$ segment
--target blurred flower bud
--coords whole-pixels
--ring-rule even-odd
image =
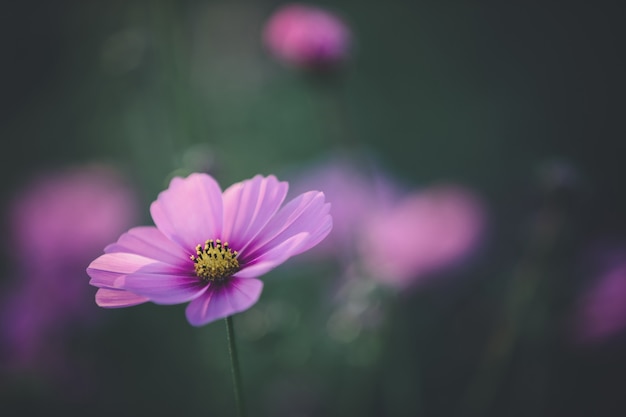
[[[350,32],[346,25],[339,17],[319,8],[302,4],[289,4],[280,8],[271,16],[264,29],[263,38],[267,47],[277,58],[290,65],[307,69],[327,69],[332,68],[343,62],[347,57],[350,45]]]

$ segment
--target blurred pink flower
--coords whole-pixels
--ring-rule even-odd
[[[2,309],[2,337],[7,360],[13,368],[46,368],[63,359],[61,349],[64,330],[90,318],[91,303],[86,302],[90,288],[84,282],[84,265],[99,252],[102,246],[113,239],[137,219],[137,205],[136,196],[117,171],[104,165],[89,165],[50,173],[35,180],[16,197],[7,210],[10,233],[7,243],[14,257],[17,280],[5,293]]]
[[[394,206],[373,214],[363,226],[359,240],[360,259],[373,278],[395,287],[405,288],[419,281],[424,277],[438,270],[451,266],[464,259],[479,244],[485,224],[484,208],[477,196],[467,189],[456,185],[437,185],[404,196]]]
[[[268,49],[277,57],[288,64],[303,68],[316,69],[332,67],[344,61],[347,56],[350,45],[350,33],[345,23],[338,17],[325,10],[312,6],[296,3],[292,3],[281,7],[270,17],[264,29],[263,38]]]
[[[309,254],[320,256],[336,256],[345,270],[346,278],[359,275],[370,278],[381,284],[399,288],[407,288],[435,272],[455,265],[467,258],[481,242],[486,224],[486,210],[482,201],[474,192],[459,185],[449,184],[436,185],[417,191],[408,192],[381,171],[375,169],[368,173],[363,170],[364,164],[353,162],[348,158],[334,158],[302,172],[295,186],[298,190],[310,187],[322,190],[333,207],[334,228],[326,240]]]
[[[117,242],[105,248],[105,254],[94,260],[87,269],[92,285],[99,287],[95,301],[102,307],[126,307],[150,301],[159,304],[177,304],[189,302],[186,311],[187,321],[196,327],[247,309],[257,302],[264,284],[257,278],[294,256],[313,247],[326,237],[332,228],[332,220],[329,214],[330,205],[325,202],[323,193],[314,191],[303,193],[282,207],[289,185],[273,176],[263,177],[258,175],[249,180],[234,184],[223,192],[210,175],[194,173],[185,178],[176,177],[151,205],[151,215],[156,226],[136,227],[121,236]]]
[[[580,300],[574,319],[575,337],[580,343],[595,343],[602,342],[619,333],[626,331],[626,252],[622,252],[620,260],[612,263],[597,279]]]
[[[44,265],[47,270],[54,264],[81,261],[98,252],[103,245],[111,241],[137,217],[137,204],[136,197],[117,172],[109,167],[98,165],[84,167],[69,169],[64,172],[51,174],[41,178],[19,196],[11,208],[10,217],[16,255],[20,258],[20,263],[27,267],[37,267]]]

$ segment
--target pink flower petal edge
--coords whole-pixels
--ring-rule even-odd
[[[144,303],[149,301],[148,297],[139,296],[128,291],[106,288],[100,288],[96,294],[96,302],[99,307],[114,308],[128,307]]]

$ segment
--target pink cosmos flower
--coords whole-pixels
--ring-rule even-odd
[[[280,59],[289,64],[305,68],[316,68],[332,66],[341,62],[346,58],[350,44],[350,33],[344,22],[336,16],[326,11],[316,7],[296,3],[283,6],[274,13],[266,24],[263,35],[265,43],[270,51]]]
[[[99,288],[96,294],[96,303],[102,307],[128,307],[149,301],[159,304],[176,304],[190,302],[185,312],[190,325],[200,326],[245,310],[255,304],[261,294],[263,283],[256,278],[271,270],[293,256],[309,249],[325,238],[332,228],[332,220],[329,214],[330,204],[325,203],[323,192],[313,191],[303,193],[280,208],[288,191],[288,184],[272,176],[265,177],[259,176],[233,185],[222,192],[216,181],[210,175],[194,173],[186,178],[176,177],[151,205],[151,215],[156,226],[136,227],[121,236],[117,242],[106,247],[105,253],[90,264],[87,271],[91,278],[90,283]]]

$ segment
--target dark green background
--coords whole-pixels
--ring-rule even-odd
[[[241,360],[250,416],[619,416],[626,412],[626,338],[618,336],[605,344],[581,348],[567,338],[568,319],[592,268],[584,262],[588,248],[598,241],[626,245],[626,199],[624,191],[624,11],[609,2],[342,1],[318,3],[343,15],[354,33],[354,49],[345,70],[333,77],[317,78],[283,67],[267,54],[259,38],[264,22],[279,3],[264,1],[38,1],[12,2],[0,13],[0,139],[0,199],[4,203],[35,174],[45,169],[88,161],[108,161],[122,168],[140,189],[146,224],[149,204],[174,173],[192,169],[184,155],[191,145],[204,144],[211,160],[210,169],[223,186],[259,173],[284,175],[333,151],[369,152],[393,175],[414,188],[445,179],[472,187],[485,198],[490,210],[489,239],[477,259],[454,285],[431,285],[393,299],[387,305],[390,320],[379,333],[361,337],[351,344],[335,344],[324,335],[330,307],[327,297],[337,272],[332,265],[277,270],[269,275],[260,308],[286,299],[298,309],[298,321],[284,323],[260,339],[240,339]],[[78,390],[63,383],[1,375],[0,407],[11,415],[234,415],[223,323],[193,329],[184,320],[183,307],[144,306],[102,313],[103,324],[95,330],[75,332],[68,340],[68,347],[89,376]],[[553,163],[567,164],[577,175],[573,184],[560,185],[544,172]],[[552,216],[562,223],[547,248],[537,247],[545,236],[538,223],[542,216]],[[489,348],[493,333],[513,342],[509,349]],[[354,360],[370,348],[377,352],[376,360]],[[486,378],[482,390],[471,391],[476,378]],[[2,272],[11,269],[9,257],[3,254]],[[244,322],[245,313],[235,317],[235,326]],[[526,286],[534,296],[525,299]]]

